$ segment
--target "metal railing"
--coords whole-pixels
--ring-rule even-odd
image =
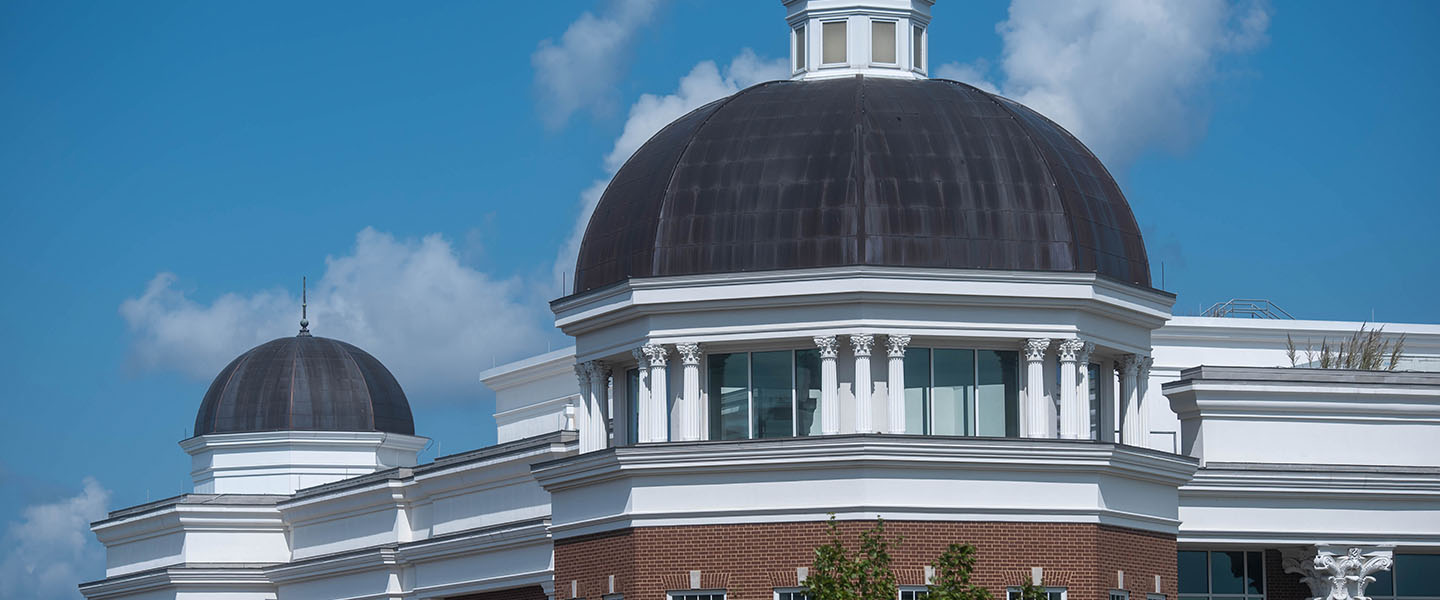
[[[1266,299],[1232,299],[1224,302],[1213,304],[1202,312],[1202,316],[1209,317],[1221,317],[1271,319],[1295,319],[1288,312]]]

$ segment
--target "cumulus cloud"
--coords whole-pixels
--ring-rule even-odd
[[[581,193],[581,211],[570,236],[560,250],[554,266],[554,277],[557,282],[562,280],[562,273],[572,272],[586,225],[611,178],[641,145],[667,124],[700,106],[735,93],[744,88],[762,82],[788,78],[791,72],[785,59],[763,59],[747,47],[734,57],[723,69],[713,61],[704,61],[697,64],[679,81],[676,92],[666,95],[643,94],[630,108],[627,120],[612,148],[603,158],[607,176],[594,182]]]
[[[528,285],[518,279],[499,279],[461,264],[453,244],[438,234],[407,240],[368,228],[359,232],[350,254],[327,257],[325,274],[310,283],[310,329],[317,335],[345,340],[372,353],[393,371],[413,401],[434,395],[455,395],[477,391],[476,373],[492,363],[542,351],[548,323],[543,305],[533,302]],[[190,298],[174,273],[159,273],[149,283],[142,295],[124,301],[119,309],[130,330],[132,357],[141,368],[178,371],[204,380],[212,377],[230,360],[252,346],[277,337],[294,334],[298,328],[299,294],[281,289],[225,293],[206,304]]]
[[[102,549],[89,530],[89,523],[105,516],[111,493],[92,478],[86,477],[80,494],[50,503],[35,504],[25,508],[20,521],[9,523],[3,538],[5,553],[0,565],[0,599],[39,599],[80,598],[76,585],[103,576],[104,555]]]
[[[627,56],[638,31],[653,18],[659,5],[659,0],[611,0],[598,16],[588,11],[571,23],[558,41],[548,39],[541,41],[531,59],[535,74],[534,84],[541,118],[548,128],[557,129],[563,126],[576,111],[587,108],[598,115],[613,108],[616,93],[614,89],[628,66]]]
[[[996,26],[1003,39],[1003,56],[995,79],[984,61],[942,64],[936,74],[1000,92],[1061,123],[1112,165],[1124,166],[1145,148],[1157,147],[1176,152],[1192,143],[1205,129],[1206,113],[1202,87],[1218,75],[1225,56],[1252,52],[1265,44],[1270,15],[1268,7],[1259,1],[1201,0],[1080,0],[1058,3],[1041,0],[1013,0],[1007,20]]]

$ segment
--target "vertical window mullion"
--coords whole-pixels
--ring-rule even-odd
[[[792,422],[792,437],[799,437],[799,433],[798,393],[797,387],[798,383],[798,365],[797,352],[792,349],[790,367],[791,383],[790,388],[792,397],[791,400]]]
[[[755,389],[753,381],[754,361],[754,357],[752,353],[747,352],[747,379],[746,383],[747,395],[747,413],[746,417],[747,429],[747,439],[754,439],[755,435],[755,422],[759,416],[755,413],[754,400],[754,393]]]

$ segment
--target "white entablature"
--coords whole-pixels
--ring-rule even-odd
[[[791,65],[794,79],[818,79],[859,75],[909,79],[927,78],[928,30],[932,0],[786,0],[787,20],[791,30]]]

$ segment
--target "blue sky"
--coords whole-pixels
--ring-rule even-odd
[[[9,426],[0,447],[0,522],[11,545],[43,526],[26,508],[60,502],[116,508],[187,491],[189,462],[179,447],[219,359],[295,329],[300,275],[312,277],[315,332],[353,340],[392,366],[410,394],[419,432],[438,441],[425,457],[493,444],[493,399],[474,376],[492,364],[567,344],[547,323],[544,301],[557,295],[556,273],[589,191],[608,176],[646,120],[765,75],[788,50],[780,1],[320,3],[77,3],[47,0],[0,3],[0,321],[0,397]],[[1300,318],[1438,322],[1440,181],[1439,3],[1182,3],[1168,25],[1196,34],[1193,49],[1128,21],[1122,5],[1035,12],[1034,3],[941,1],[931,33],[932,64],[1020,99],[1060,96],[1070,104],[1031,105],[1060,119],[1107,160],[1144,229],[1157,284],[1161,262],[1179,315],[1230,297],[1269,297]],[[585,12],[620,31],[594,51],[564,35]],[[1023,55],[1050,42],[1078,48],[1079,69],[1062,74]],[[80,578],[100,577],[93,546],[44,550],[73,558]],[[542,48],[602,61],[603,70],[536,60]],[[0,598],[53,594],[53,589],[0,587]]]

